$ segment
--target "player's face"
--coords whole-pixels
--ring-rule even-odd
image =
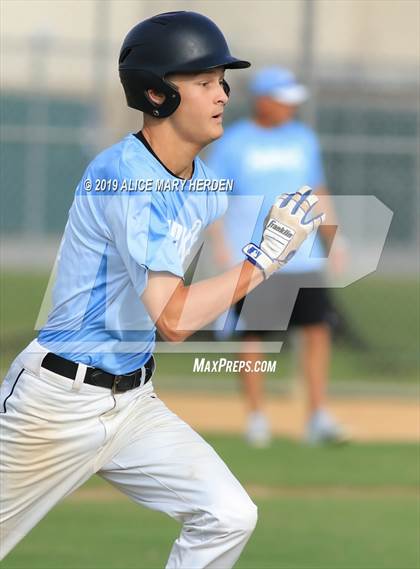
[[[170,118],[178,134],[185,140],[203,147],[223,134],[223,112],[228,99],[223,87],[224,68],[217,68],[199,74],[177,75],[170,77],[170,81],[177,85],[181,98],[181,102],[178,108]]]

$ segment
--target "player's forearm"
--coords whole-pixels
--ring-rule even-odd
[[[156,323],[158,329],[164,331],[164,336],[171,341],[182,341],[196,331],[204,327],[215,319],[232,305],[237,302],[257,286],[264,281],[264,273],[247,260],[218,276],[195,283],[187,287],[180,285],[172,296]]]
[[[224,244],[223,229],[223,222],[220,218],[210,225],[207,229],[207,233],[210,237],[213,242],[214,242],[215,246],[219,246],[220,244]]]

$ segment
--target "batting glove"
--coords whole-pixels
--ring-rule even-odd
[[[277,197],[264,222],[263,236],[259,247],[251,242],[242,249],[249,261],[263,270],[266,279],[283,266],[292,258],[305,239],[325,221],[325,214],[321,214],[311,218],[314,208],[318,202],[318,198],[312,194],[311,188],[305,186],[293,194],[284,193]]]

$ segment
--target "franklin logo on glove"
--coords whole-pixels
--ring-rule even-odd
[[[275,220],[271,219],[267,227],[269,229],[271,229],[283,235],[289,239],[293,237],[294,233],[291,229],[285,226],[280,226],[282,225],[277,224]]]

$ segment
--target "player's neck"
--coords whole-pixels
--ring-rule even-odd
[[[144,137],[159,159],[164,164],[167,169],[178,177],[186,179],[192,178],[193,170],[193,161],[201,149],[196,144],[183,140],[172,131],[166,128],[143,126],[142,131]]]

